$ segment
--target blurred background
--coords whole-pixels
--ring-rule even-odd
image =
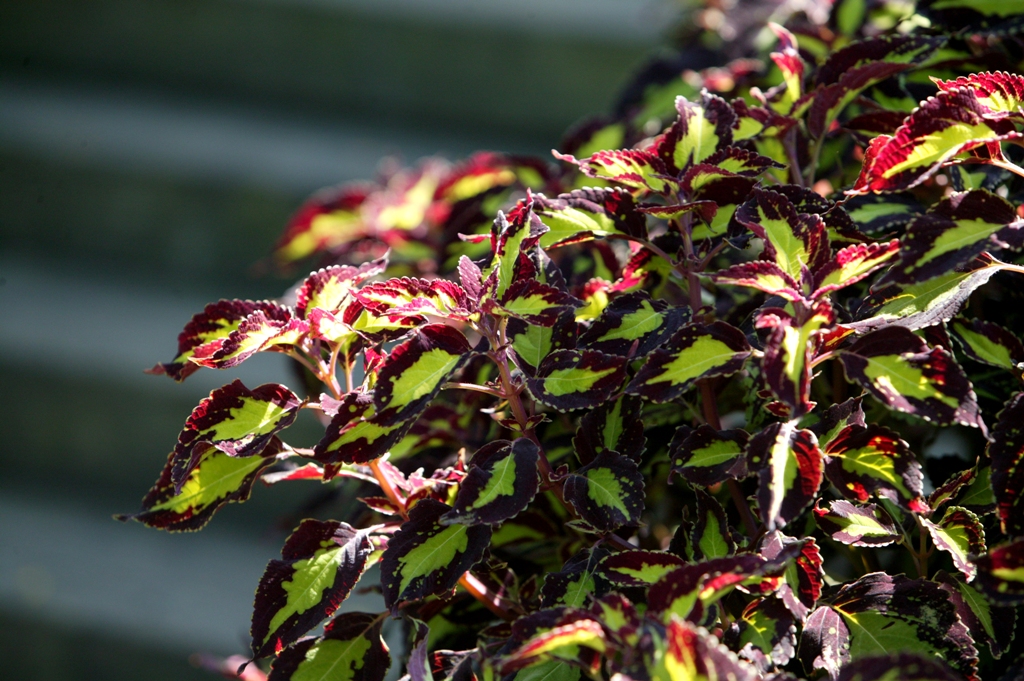
[[[191,315],[218,298],[276,297],[292,282],[255,272],[291,213],[309,193],[326,185],[371,176],[385,155],[409,162],[434,153],[457,159],[478,148],[547,155],[566,128],[587,114],[606,112],[633,71],[663,42],[675,18],[673,0],[7,0],[0,4],[0,405],[0,646],[4,679],[214,679],[187,662],[193,652],[227,655],[246,652],[253,593],[267,561],[275,556],[317,483],[255,489],[246,505],[226,507],[201,534],[171,535],[111,520],[112,513],[133,512],[160,470],[185,419],[200,398],[237,375],[249,386],[290,379],[279,357],[258,356],[234,374],[204,370],[180,385],[141,371],[174,355],[177,335]],[[288,441],[309,446],[318,438],[316,425],[298,423]]]

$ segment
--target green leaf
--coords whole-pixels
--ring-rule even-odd
[[[372,547],[367,532],[357,530],[346,523],[308,519],[303,521],[287,540],[282,550],[282,560],[270,560],[257,589],[251,631],[253,657],[258,658],[274,654],[294,642],[326,618],[331,616],[352,591],[362,574]]]

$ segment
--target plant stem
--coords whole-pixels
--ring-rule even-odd
[[[960,162],[960,163],[971,164],[980,164],[991,165],[1002,169],[1024,178],[1024,169],[1011,162],[997,159],[967,159]]]
[[[810,163],[808,167],[804,172],[805,186],[813,186],[821,152],[824,145],[825,133],[821,137],[816,139],[812,146]]]
[[[532,426],[529,425],[529,418],[522,400],[521,391],[514,386],[507,360],[505,331],[506,319],[499,324],[497,332],[486,334],[493,349],[489,355],[498,368],[503,394],[521,431],[528,438],[538,447],[538,467],[542,482],[541,489],[552,493],[573,519],[578,517],[574,507],[566,501],[561,484],[553,480],[554,470]],[[613,534],[605,535],[604,540],[622,550],[630,550],[636,548],[626,540]]]
[[[405,502],[402,500],[382,469],[380,467],[380,459],[373,459],[368,465],[381,488],[389,500],[396,508],[403,519],[408,519],[408,512]]]
[[[803,187],[807,186],[806,182],[800,167],[798,151],[796,147],[796,136],[799,129],[794,125],[787,132],[783,139],[783,143],[790,166],[790,176],[793,183]]]
[[[461,389],[480,392],[499,397],[504,397],[504,393],[499,390],[476,384],[456,382],[448,382],[441,387],[444,389]]]
[[[519,609],[501,596],[490,591],[485,584],[468,570],[460,577],[459,582],[470,594],[498,616],[507,621],[515,619],[517,615],[512,612]],[[396,508],[404,520],[408,520],[409,516],[406,505],[380,466],[380,459],[373,459],[368,465],[381,488],[389,500]]]
[[[323,382],[330,384],[330,382],[326,380],[321,369],[313,365],[309,359],[295,350],[286,350],[285,354],[298,362],[310,371],[315,376]],[[338,397],[337,393],[334,397]]]
[[[460,577],[459,582],[471,595],[484,605],[496,615],[507,621],[513,621],[518,615],[518,607],[500,595],[490,590],[478,577],[467,571]]]
[[[327,377],[330,381],[330,385],[337,397],[341,387],[338,383],[336,374],[338,358],[341,350],[341,344],[338,343],[332,348],[327,372]],[[348,392],[352,391],[351,381],[348,379],[346,387]]]
[[[836,353],[833,351],[829,351],[818,356],[810,362],[809,366],[810,370],[817,366],[823,362],[836,357]]]

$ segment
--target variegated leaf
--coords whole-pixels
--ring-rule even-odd
[[[384,273],[388,263],[387,256],[364,263],[358,266],[338,265],[324,268],[310,274],[299,288],[296,295],[296,309],[300,317],[307,318],[313,309],[320,309],[332,313],[340,310],[352,291],[368,279]]]
[[[726,375],[737,372],[750,354],[750,347],[741,330],[723,322],[717,321],[707,325],[692,323],[683,327],[661,348],[654,351],[626,388],[626,392],[657,402],[672,401],[694,386],[698,379]]]
[[[564,497],[579,515],[582,529],[602,533],[611,532],[620,527],[638,524],[644,505],[644,480],[635,461],[613,450],[605,450],[596,456],[593,461],[567,476],[563,484]]]
[[[670,173],[676,176],[711,156],[717,151],[732,144],[732,127],[736,120],[736,113],[724,99],[704,92],[699,103],[693,103],[682,97],[677,98],[675,104],[678,117],[669,129],[655,142],[654,151]]]
[[[890,326],[868,334],[843,349],[839,356],[848,377],[856,381],[889,408],[912,414],[941,425],[956,424],[984,428],[972,387],[965,374],[948,351],[941,347],[929,348],[925,342],[905,327]]]
[[[452,327],[442,324],[432,324],[420,328],[413,337],[394,348],[378,372],[377,382],[373,392],[374,406],[378,422],[390,426],[418,415],[437,394],[443,385],[468,357],[470,346],[462,333]]]
[[[458,523],[472,525],[483,524],[496,525],[517,515],[526,508],[536,495],[539,487],[538,467],[539,449],[535,443],[525,438],[520,438],[512,442],[501,440],[488,443],[473,456],[469,470],[461,483],[451,511],[441,518],[443,523]]]
[[[1018,249],[1024,246],[1024,219],[1019,218],[1013,205],[1004,199],[982,188],[952,195],[942,199],[925,214],[912,220],[901,242],[898,262],[886,274],[879,284],[890,282],[905,284],[920,282],[945,274],[967,263],[987,249],[1006,248]]]
[[[409,518],[390,539],[381,559],[381,583],[385,605],[396,614],[402,601],[420,599],[430,595],[441,595],[453,589],[463,574],[481,560],[490,542],[491,530],[487,525],[472,526],[459,524],[445,525],[441,519],[452,508],[440,502],[427,498],[418,502],[412,509]]]
[[[279,319],[272,318],[262,311],[257,310],[249,315],[225,338],[211,340],[193,349],[189,360],[203,367],[222,369],[235,367],[259,352],[277,348],[294,346],[309,332],[309,322],[297,318]]]
[[[747,432],[741,429],[717,431],[705,424],[692,431],[687,428],[678,430],[670,443],[669,452],[672,474],[679,474],[689,483],[706,487],[732,479],[741,479],[747,475],[747,465],[745,453],[749,436]]]
[[[923,475],[920,464],[908,445],[894,432],[881,426],[873,424],[865,426],[850,425],[838,433],[825,449],[825,474],[841,494],[854,501],[865,502],[873,495],[886,499],[916,513],[927,513],[929,509],[923,497]]]
[[[870,573],[851,583],[845,584],[807,621],[801,641],[801,659],[813,669],[819,666],[816,660],[822,660],[830,675],[836,674],[847,658],[852,662],[879,655],[910,652],[944,660],[948,665],[968,678],[976,680],[977,653],[967,629],[957,616],[953,605],[938,584],[925,580],[912,580],[900,575],[894,577],[883,573]]]
[[[262,451],[261,455],[242,458],[233,457],[214,448],[206,450],[179,487],[172,481],[172,471],[175,461],[175,454],[171,453],[159,479],[143,499],[142,508],[138,513],[115,516],[121,521],[136,520],[149,527],[175,532],[199,530],[209,522],[215,512],[228,503],[239,503],[248,499],[253,485],[263,470],[273,463],[282,449],[280,441],[274,439]]]
[[[723,641],[742,658],[748,660],[763,672],[786,665],[795,656],[796,650],[797,619],[776,596],[751,601],[726,633]]]
[[[759,474],[759,488],[757,497],[761,520],[769,530],[782,528],[795,519],[811,505],[821,484],[823,464],[816,437],[811,431],[798,429],[795,421],[773,424],[753,437],[748,446],[748,467]]]
[[[281,652],[272,665],[267,681],[327,681],[383,681],[391,664],[389,650],[382,637],[381,629],[384,617],[363,612],[348,612],[339,615],[325,626],[323,636],[303,639]]]
[[[998,659],[1006,652],[1013,641],[1017,620],[1017,608],[992,603],[974,586],[968,585],[961,576],[952,576],[940,570],[933,578],[948,595],[962,621],[968,628],[976,644],[987,643],[994,658]]]
[[[960,681],[963,677],[935,658],[920,653],[894,652],[887,655],[880,655],[861,658],[846,666],[838,676],[838,681],[884,681],[888,679],[898,679],[902,681]]]
[[[609,355],[593,350],[556,350],[547,355],[539,366],[535,377],[527,378],[527,384],[533,396],[541,402],[561,411],[598,407],[620,388],[626,377],[626,358]]]
[[[892,136],[882,135],[873,140],[868,148],[861,173],[850,193],[899,191],[914,187],[931,177],[943,164],[962,152],[984,145],[1022,137],[1008,121],[993,121],[985,118],[986,108],[980,103],[975,90],[968,88],[958,88],[942,92],[923,101]]]
[[[651,669],[651,678],[668,679],[675,681],[703,680],[756,681],[760,676],[754,667],[739,659],[706,630],[679,619],[671,619],[665,631],[665,639],[657,643],[660,654],[655,665]]]
[[[988,454],[991,460],[991,488],[994,494],[1002,532],[1008,536],[1015,537],[1024,535],[1024,392],[1017,392],[1007,403],[999,414],[997,423],[991,434],[992,439],[988,446]]]
[[[155,365],[148,373],[165,374],[177,381],[182,381],[197,370],[200,365],[191,361],[196,348],[222,344],[252,313],[261,312],[269,319],[285,322],[291,318],[291,312],[286,308],[270,301],[223,300],[207,305],[202,313],[193,316],[178,338],[178,354],[171,362]]]
[[[922,518],[922,524],[927,530],[936,548],[946,552],[952,557],[954,565],[970,582],[976,574],[976,566],[971,562],[969,557],[984,554],[986,550],[984,529],[975,514],[961,507],[950,506],[938,524]]]
[[[951,336],[955,338],[966,356],[973,360],[1016,372],[1024,362],[1024,345],[1018,337],[1007,329],[995,323],[978,319],[967,320],[962,318],[955,318],[947,326]]]
[[[557,319],[553,326],[547,327],[529,324],[518,318],[509,318],[506,333],[514,352],[513,359],[526,375],[535,375],[539,366],[550,353],[557,350],[570,350],[576,348],[577,326],[574,314],[567,312]]]
[[[688,313],[684,308],[671,307],[664,301],[651,299],[647,293],[639,291],[618,296],[603,310],[601,314],[580,337],[578,341],[579,347],[611,354],[634,358],[647,355],[676,332],[688,317]]]
[[[570,155],[564,155],[553,152],[556,158],[577,165],[582,172],[589,177],[612,181],[638,191],[668,194],[672,192],[675,184],[668,177],[668,169],[663,161],[655,152],[634,149],[600,151],[585,159],[579,160]]]
[[[999,71],[995,72],[976,73],[947,81],[934,79],[940,91],[951,91],[963,88],[968,88],[975,91],[977,99],[983,110],[982,117],[997,120],[1007,118],[1024,119],[1022,111],[1024,104],[1024,76]],[[1012,4],[1003,7],[1010,8]]]
[[[548,227],[548,231],[542,235],[539,242],[542,248],[549,249],[589,240],[617,235],[643,238],[647,237],[646,218],[636,210],[636,204],[631,194],[624,190],[612,188],[585,188],[562,194],[552,200],[541,195],[536,197],[534,209],[541,221]]]
[[[329,478],[335,474],[333,468],[340,464],[360,464],[367,463],[382,456],[401,440],[413,424],[415,418],[396,422],[386,422],[378,417],[374,409],[372,393],[351,392],[344,396],[336,413],[332,418],[323,437],[314,448],[314,459],[327,465],[325,475]]]
[[[831,54],[816,74],[817,91],[808,115],[808,130],[813,137],[821,137],[842,110],[849,104],[865,89],[909,68],[927,58],[945,41],[941,38],[917,36],[886,35],[855,42]]]
[[[635,396],[623,395],[613,402],[603,404],[585,414],[582,418],[573,440],[574,450],[580,462],[585,465],[591,462],[600,453],[607,450],[614,450],[632,459],[639,464],[644,450],[646,440],[643,423],[640,419],[642,410],[642,401]]]
[[[829,509],[815,507],[814,511],[816,523],[821,530],[835,541],[852,546],[863,547],[887,546],[901,539],[902,535],[895,522],[883,507],[873,504],[855,505],[845,500],[831,501]]]
[[[902,326],[912,330],[923,328],[952,319],[975,290],[989,281],[1001,268],[1002,264],[987,255],[983,255],[952,271],[922,282],[908,285],[889,285],[873,293],[858,312],[856,321],[844,325],[862,332],[889,326]]]
[[[584,303],[561,289],[540,282],[534,279],[521,279],[509,287],[500,303],[494,311],[507,314],[521,319],[529,324],[549,327],[555,325],[560,317],[573,311]]]
[[[764,378],[769,388],[776,397],[790,408],[790,417],[799,417],[811,410],[812,405],[809,400],[811,376],[810,369],[811,359],[816,350],[819,328],[831,326],[836,318],[829,300],[824,299],[818,301],[809,312],[801,325],[786,311],[779,308],[762,308],[756,322],[756,328],[767,331],[761,365]]]
[[[811,273],[823,268],[830,259],[829,240],[823,220],[817,214],[799,213],[791,200],[781,192],[764,189],[754,189],[753,198],[737,209],[736,219],[765,241],[765,256],[776,263],[782,271],[789,275],[794,281],[802,283],[809,278]]]
[[[695,491],[697,499],[695,518],[689,544],[692,548],[692,555],[691,559],[695,561],[716,559],[732,555],[736,552],[737,546],[729,527],[725,511],[716,499],[698,487]]]
[[[257,455],[267,446],[277,433],[291,425],[297,416],[302,401],[286,387],[278,384],[266,384],[249,391],[238,379],[231,383],[215,390],[197,406],[187,420],[175,446],[172,479],[179,489],[205,453],[212,448],[234,457],[247,457]]]
[[[899,250],[899,241],[894,239],[887,242],[854,244],[838,251],[827,264],[815,273],[814,292],[811,297],[817,298],[862,280],[873,272],[885,265]]]
[[[352,591],[364,571],[368,557],[373,548],[367,532],[337,521],[323,521],[306,519],[295,529],[282,548],[282,559],[270,561],[257,588],[251,629],[253,657],[258,658],[278,653],[335,612]]]

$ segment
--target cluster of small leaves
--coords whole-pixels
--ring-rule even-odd
[[[151,370],[181,381],[200,368],[229,369],[263,351],[294,357],[308,396],[277,384],[249,388],[237,381],[212,392],[189,416],[160,477],[132,519],[169,531],[200,530],[223,505],[247,499],[256,481],[316,480],[360,501],[348,517],[302,520],[256,587],[250,659],[269,660],[269,679],[383,679],[392,661],[381,630],[390,617],[404,622],[409,652],[399,663],[411,679],[574,681],[579,678],[714,680],[825,678],[835,680],[1019,678],[1024,666],[1014,627],[1024,594],[1024,310],[1016,258],[1024,245],[1024,171],[1015,164],[1024,135],[1023,6],[1019,1],[927,0],[909,14],[887,1],[840,0],[771,25],[775,50],[661,82],[639,82],[617,117],[590,120],[570,133],[551,161],[486,153],[454,166],[436,160],[314,197],[288,225],[274,255],[289,268],[318,257],[321,265],[281,300],[214,302],[185,325],[174,359]],[[306,448],[281,439],[303,409],[322,420],[324,437]],[[340,606],[359,584],[380,589],[384,612],[350,612]],[[363,576],[376,564],[379,586]]]

